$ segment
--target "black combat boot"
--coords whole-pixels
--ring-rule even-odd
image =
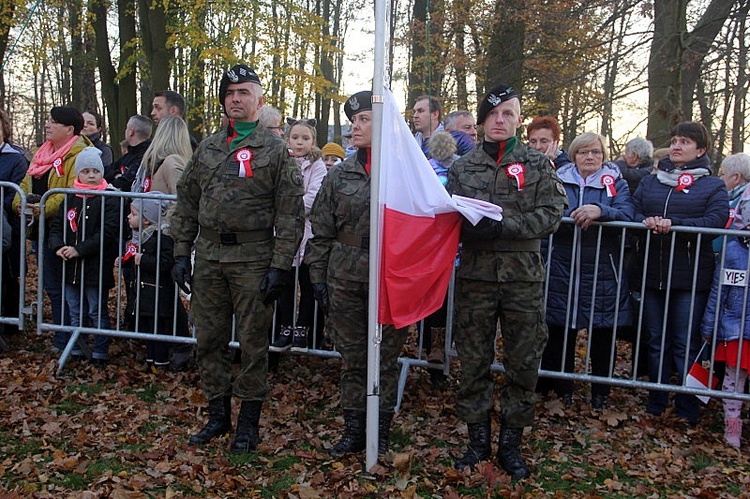
[[[260,441],[259,432],[259,420],[263,402],[261,401],[242,401],[237,422],[237,431],[236,436],[232,445],[232,452],[236,454],[244,454],[256,449],[257,446]]]
[[[472,467],[481,461],[489,459],[491,452],[491,425],[489,420],[478,423],[467,423],[469,437],[470,441],[463,457],[458,460],[453,464],[455,468],[461,470],[467,467]]]
[[[381,455],[388,453],[389,443],[390,428],[393,417],[393,413],[381,411],[379,417],[378,446],[378,454]]]
[[[520,449],[523,428],[509,428],[504,425],[501,426],[499,441],[499,448],[497,453],[497,457],[501,466],[514,480],[529,477],[529,472],[527,466],[523,460]]]
[[[349,453],[355,453],[364,450],[366,445],[366,414],[364,411],[350,410],[344,410],[345,429],[343,437],[339,441],[330,451],[331,456],[336,457]]]
[[[208,410],[209,420],[202,430],[189,438],[189,445],[200,446],[205,444],[216,437],[223,436],[231,431],[231,396],[223,396],[225,397],[213,399],[209,401]]]

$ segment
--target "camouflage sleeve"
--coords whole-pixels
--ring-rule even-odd
[[[543,161],[540,170],[541,177],[536,188],[534,210],[505,218],[503,220],[502,239],[537,239],[549,235],[557,230],[564,212],[568,205],[567,195],[561,181],[552,168],[548,161]]]
[[[186,167],[177,185],[177,198],[170,222],[172,236],[174,240],[174,256],[189,256],[199,229],[198,218],[199,206],[201,195],[201,188],[198,176],[201,163],[199,159],[200,146]]]
[[[274,251],[271,263],[271,267],[287,270],[291,267],[293,259],[297,251],[304,232],[304,212],[303,197],[304,191],[302,174],[296,162],[288,153],[284,146],[283,151],[278,160],[281,166],[278,168],[275,195],[275,236]]]
[[[333,170],[324,179],[313,204],[310,215],[313,236],[307,243],[304,257],[304,261],[309,267],[311,283],[326,283],[329,257],[333,243],[336,238],[337,233],[334,216],[335,211],[333,196],[334,191]]]

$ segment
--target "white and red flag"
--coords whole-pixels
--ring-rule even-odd
[[[398,328],[415,323],[439,309],[445,298],[458,249],[461,221],[460,213],[475,224],[484,216],[501,220],[501,207],[479,200],[449,195],[413,137],[389,90],[384,88],[379,201],[382,208],[382,241],[378,319],[379,324],[393,324]]]

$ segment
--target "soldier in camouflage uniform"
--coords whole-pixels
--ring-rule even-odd
[[[330,309],[327,322],[333,341],[343,360],[340,382],[341,404],[345,420],[345,431],[343,437],[331,450],[333,457],[365,449],[366,396],[368,330],[368,304],[370,177],[372,105],[372,92],[364,91],[352,96],[345,104],[345,111],[352,124],[352,140],[358,148],[357,153],[331,169],[324,180],[313,205],[310,217],[314,236],[307,244],[305,259],[310,268],[310,276],[316,300],[324,310]],[[384,325],[381,345],[381,376],[380,417],[378,447],[381,454],[387,452],[390,426],[396,401],[398,370],[397,361],[406,337],[405,329],[396,330],[392,325]]]
[[[208,401],[209,420],[206,426],[189,440],[191,445],[200,445],[231,431],[231,395],[241,400],[236,436],[231,448],[234,453],[247,453],[259,443],[258,425],[262,404],[269,390],[266,378],[268,345],[267,333],[272,321],[272,304],[280,293],[300,242],[304,226],[302,175],[296,163],[289,155],[285,143],[258,123],[258,110],[263,105],[262,89],[258,75],[241,63],[223,74],[220,85],[220,101],[230,119],[229,127],[209,137],[200,144],[177,186],[177,201],[171,224],[175,242],[173,278],[187,292],[192,284],[192,311],[197,337],[197,356],[204,393]],[[228,345],[231,339],[233,314],[242,356],[241,369],[232,384],[232,353]],[[195,272],[192,273],[190,253],[195,246]]]
[[[461,470],[491,456],[491,433],[490,416],[493,403],[493,377],[489,368],[494,360],[498,318],[502,329],[505,373],[502,393],[501,426],[497,457],[501,465],[514,479],[528,476],[528,470],[519,451],[523,429],[533,423],[536,385],[541,358],[547,339],[543,301],[544,267],[540,251],[540,239],[558,229],[568,196],[545,156],[517,141],[516,132],[521,123],[520,100],[513,88],[502,84],[491,90],[480,103],[477,122],[484,125],[485,138],[479,147],[457,160],[449,171],[447,190],[453,193],[494,203],[503,208],[503,220],[499,222],[484,218],[475,227],[465,220],[462,229],[462,261],[457,275],[455,341],[462,367],[462,376],[457,395],[456,409],[459,418],[467,422],[470,441],[467,451],[454,465]]]

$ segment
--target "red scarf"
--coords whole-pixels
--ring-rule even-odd
[[[59,159],[61,166],[65,156],[79,137],[78,135],[75,135],[61,147],[55,151],[51,141],[47,141],[42,144],[34,156],[32,162],[27,171],[27,174],[39,179],[51,169],[55,160]],[[62,176],[58,172],[58,176]]]
[[[108,185],[109,185],[107,181],[103,179],[98,185],[94,186],[88,185],[90,184],[85,184],[79,181],[77,177],[74,181],[73,186],[75,189],[82,190],[103,190],[107,189]],[[78,197],[86,198],[94,196],[92,195],[75,194]]]

